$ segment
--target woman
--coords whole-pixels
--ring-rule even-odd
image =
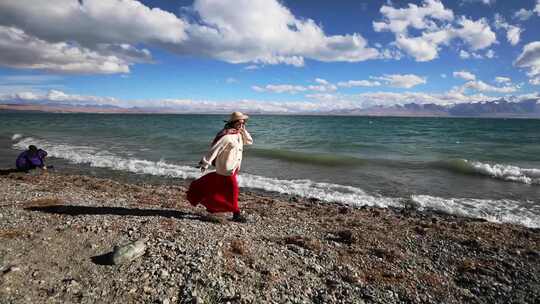
[[[45,164],[45,157],[47,156],[47,152],[41,149],[38,149],[35,145],[30,145],[27,150],[19,154],[16,160],[16,168],[20,171],[26,172],[32,169],[36,168],[40,168],[43,170],[47,170],[47,166]]]
[[[198,179],[192,182],[187,193],[187,199],[194,206],[201,204],[205,206],[208,212],[212,213],[225,212],[232,212],[233,216],[232,220],[239,222],[246,222],[246,218],[241,214],[238,205],[238,200],[239,190],[237,180],[237,175],[241,166],[243,147],[244,144],[249,145],[253,143],[252,137],[248,132],[245,127],[248,116],[240,112],[233,112],[222,130],[215,137],[208,152],[199,163],[202,173],[211,165],[215,165],[216,171],[205,175]]]

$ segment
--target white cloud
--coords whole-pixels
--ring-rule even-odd
[[[347,80],[349,81],[339,82],[337,84],[338,86],[343,87],[351,88],[352,87],[370,87],[381,86],[381,84],[379,81],[361,80]]]
[[[51,43],[29,35],[18,28],[0,26],[0,65],[16,68],[35,69],[42,69],[56,72],[69,73],[101,73],[105,74],[116,73],[125,73],[129,72],[129,66],[133,62],[119,54],[116,56],[103,52],[93,50],[65,42]]]
[[[436,21],[451,21],[454,17],[452,10],[446,9],[441,2],[434,0],[425,0],[422,6],[418,6],[414,4],[409,4],[407,8],[402,8],[398,9],[388,5],[383,5],[380,10],[380,12],[383,16],[383,22],[373,22],[374,30],[378,32],[385,31],[390,31],[397,34],[406,34],[409,27],[419,30],[437,28]]]
[[[534,13],[535,11],[539,17],[540,15],[540,0],[537,0],[537,3],[534,9]]]
[[[308,58],[321,61],[337,61],[356,62],[380,57],[378,51],[367,46],[367,41],[358,33],[328,36],[324,32],[322,28],[311,19],[300,19],[293,15],[290,10],[276,0],[196,0],[193,5],[193,11],[200,19],[201,23],[191,23],[187,29],[188,35],[187,41],[172,47],[173,51],[183,54],[199,54],[233,63],[241,63],[250,62],[266,64],[284,63],[299,66],[304,65],[304,58]]]
[[[397,37],[395,42],[398,47],[406,53],[415,58],[415,60],[421,62],[430,61],[438,57],[438,44],[423,37],[417,37],[411,38],[404,36]]]
[[[484,18],[474,21],[465,17],[461,17],[454,21],[454,15],[452,10],[445,8],[441,1],[435,0],[425,0],[421,6],[410,4],[405,8],[393,8],[391,4],[382,6],[380,11],[383,16],[383,20],[379,22],[373,22],[374,30],[378,32],[383,31],[389,31],[395,33],[395,40],[394,44],[417,61],[429,61],[438,57],[441,46],[450,44],[452,40],[459,39],[465,42],[471,50],[475,51],[486,48],[496,42],[496,36]],[[410,28],[420,31],[420,35],[411,36],[408,30]],[[461,53],[462,57],[467,56],[463,53]]]
[[[441,78],[447,78],[447,75],[445,73],[441,73],[443,74],[440,74]]]
[[[514,45],[518,44],[520,40],[520,36],[523,30],[520,28],[516,26],[510,26],[507,32],[507,40],[513,45]]]
[[[514,18],[524,21],[528,20],[533,15],[533,11],[522,8],[521,9],[515,12],[514,14]]]
[[[461,3],[471,2],[469,3],[476,2],[481,2],[483,4],[487,5],[491,5],[495,3],[497,1],[495,0],[460,0],[463,2]]]
[[[470,89],[481,92],[506,93],[512,93],[516,91],[517,91],[517,87],[513,86],[496,87],[488,84],[480,80],[475,80],[477,81],[470,81],[464,84],[462,88],[469,89]]]
[[[317,85],[310,85],[306,86],[287,84],[270,84],[262,87],[260,86],[252,86],[252,89],[258,92],[285,93],[294,94],[301,92],[309,91],[322,92],[332,92],[337,90],[337,86],[328,82],[326,79],[316,78],[314,81]]]
[[[527,75],[529,76],[529,83],[536,85],[540,85],[540,41],[536,41],[527,44],[523,47],[523,51],[519,56],[514,63],[514,67],[515,66],[519,68],[528,69]]]
[[[496,29],[504,29],[508,32],[506,32],[506,37],[508,41],[511,45],[515,45],[519,43],[520,39],[520,36],[523,31],[520,27],[513,25],[511,25],[507,23],[502,15],[497,13],[494,18],[495,18],[494,25]]]
[[[452,31],[455,36],[459,38],[468,43],[472,50],[476,50],[483,49],[490,46],[496,42],[496,35],[491,29],[485,18],[482,18],[476,21],[470,20],[465,17],[459,19],[458,23],[461,27]]]
[[[491,97],[481,94],[467,95],[459,91],[450,90],[450,91],[443,93],[406,92],[401,93],[389,92],[372,92],[356,95],[354,99],[358,101],[363,107],[382,106],[403,105],[409,103],[446,105],[458,103],[472,103],[495,99]]]
[[[135,107],[150,107],[154,109],[165,109],[182,112],[193,113],[229,113],[233,111],[269,113],[288,113],[321,112],[362,108],[379,105],[383,106],[402,105],[408,103],[445,105],[459,103],[471,103],[492,100],[500,98],[482,94],[465,94],[461,88],[455,88],[447,92],[441,93],[411,92],[372,92],[353,95],[346,95],[326,93],[318,93],[305,95],[311,100],[305,101],[277,101],[243,100],[221,101],[182,99],[136,100],[122,100],[111,97],[87,96],[67,93],[57,90],[52,90],[46,93],[24,92],[12,94],[0,94],[0,101],[15,103],[62,103],[76,105],[113,105],[126,108]],[[517,101],[532,98],[538,98],[538,93],[519,95],[509,99]]]
[[[308,90],[322,92],[330,92],[335,91],[337,90],[337,86],[328,82],[327,80],[319,78],[316,78],[315,81],[318,84],[316,85],[309,85],[307,88]]]
[[[468,52],[464,50],[460,50],[459,57],[463,59],[471,59],[469,58],[478,59],[482,59],[485,57],[480,54],[475,52]],[[494,52],[492,50],[488,50],[486,53],[486,57],[491,58],[494,56]],[[492,57],[487,57],[490,56]]]
[[[20,102],[23,103],[27,102],[34,103],[63,103],[75,105],[120,105],[120,101],[117,98],[107,97],[89,96],[73,94],[68,94],[62,91],[56,90],[49,90],[48,92],[44,93],[25,92],[6,94],[0,95],[0,101]]]
[[[498,76],[496,77],[495,78],[495,82],[500,83],[511,83],[511,78],[507,77]]]
[[[238,83],[238,79],[237,79],[233,77],[227,77],[225,80],[225,81],[227,84],[231,84]]]
[[[475,80],[476,78],[477,77],[473,74],[467,71],[455,71],[457,72],[453,72],[453,76],[457,78],[460,78],[466,80]]]
[[[286,93],[295,94],[299,92],[302,92],[307,91],[307,88],[303,86],[286,84],[282,84],[276,85],[270,84],[263,87],[257,86],[253,86],[252,89],[258,92],[263,92],[282,93]]]
[[[0,24],[8,26],[15,26],[41,39],[53,42],[76,41],[84,46],[89,47],[104,43],[116,44],[121,43],[131,44],[152,42],[173,43],[178,43],[186,38],[185,29],[186,25],[184,21],[178,18],[173,14],[157,8],[151,9],[138,1],[112,1],[90,0],[79,1],[65,0],[55,0],[53,5],[46,1],[34,1],[30,4],[24,1],[0,1]]]
[[[41,68],[45,67],[54,71],[106,73],[129,72],[128,65],[139,62],[150,62],[150,53],[146,50],[139,50],[132,46],[146,45],[163,48],[178,54],[204,56],[232,63],[285,64],[303,67],[306,58],[322,61],[335,61],[356,62],[380,57],[378,49],[368,47],[367,41],[358,33],[338,35],[326,35],[321,26],[311,19],[300,19],[293,15],[290,10],[277,0],[195,0],[191,7],[182,18],[158,8],[150,8],[136,0],[115,1],[87,0],[83,1],[59,0],[52,5],[46,2],[29,3],[13,1],[0,1],[0,26],[18,31],[34,40],[39,41],[38,45],[29,44],[24,47],[11,40],[9,55],[20,52],[57,52],[60,45],[72,51],[77,49],[87,56],[79,55],[78,68],[48,63],[41,55],[35,59],[18,56],[18,62],[11,61],[11,67]],[[107,62],[101,67],[96,67],[96,61]],[[101,56],[110,58],[92,59]]]
[[[422,77],[412,74],[394,74],[390,75],[386,74],[381,77],[373,77],[373,79],[384,81],[388,85],[393,87],[402,88],[411,88],[418,85],[427,83],[426,77]]]

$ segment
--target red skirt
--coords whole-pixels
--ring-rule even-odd
[[[201,204],[205,206],[208,212],[212,213],[225,212],[239,212],[238,201],[239,189],[237,179],[237,172],[230,176],[219,175],[215,172],[211,172],[192,182],[187,192],[187,198],[191,205],[196,206],[197,204]]]

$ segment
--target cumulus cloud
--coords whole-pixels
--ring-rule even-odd
[[[460,78],[466,80],[475,80],[476,78],[477,77],[473,74],[467,71],[455,71],[457,72],[453,72],[453,76],[457,78]]]
[[[318,84],[316,85],[309,85],[307,88],[308,90],[322,92],[330,92],[335,91],[337,90],[337,86],[328,82],[327,80],[319,78],[316,78],[315,81]]]
[[[495,78],[495,82],[500,83],[511,83],[511,78],[507,77],[498,76],[496,77]]]
[[[199,54],[233,63],[253,62],[267,64],[284,63],[299,66],[304,65],[304,58],[308,58],[321,61],[337,61],[356,62],[379,57],[379,53],[376,49],[367,47],[367,41],[358,33],[328,36],[324,32],[322,28],[311,19],[300,19],[293,15],[291,11],[279,2],[275,0],[239,0],[235,1],[211,0],[196,0],[193,5],[193,11],[201,21],[200,23],[191,23],[187,29],[188,37],[187,42],[171,46],[172,50],[179,53]]]
[[[510,86],[497,87],[490,85],[480,80],[475,80],[477,81],[470,81],[464,84],[462,88],[469,89],[470,89],[481,92],[506,93],[512,93],[517,91],[517,87],[508,85]]]
[[[540,41],[537,41],[526,44],[523,48],[522,52],[519,56],[514,63],[514,66],[528,70],[527,75],[530,77],[529,80],[530,83],[536,85],[540,85]]]
[[[387,75],[389,74],[378,77],[373,77],[373,79],[384,81],[388,85],[393,87],[402,88],[411,88],[418,85],[427,83],[426,77],[421,77],[417,75],[411,74],[395,74]]]
[[[307,91],[307,88],[303,86],[286,84],[279,84],[277,85],[271,84],[262,87],[260,86],[252,86],[252,89],[258,92],[262,92],[281,93],[286,93],[295,94],[299,92],[302,92]]]
[[[354,100],[357,100],[363,107],[380,106],[384,106],[403,105],[408,103],[425,104],[431,104],[446,105],[460,103],[471,103],[484,101],[493,99],[494,98],[483,94],[476,94],[468,95],[458,90],[452,90],[442,93],[410,92],[397,93],[393,92],[372,92],[359,94],[355,96]]]
[[[483,59],[484,57],[482,55],[475,52],[468,52],[464,50],[460,50],[459,57],[463,59],[467,59],[471,58],[476,59]],[[494,55],[493,51],[489,49],[486,55]]]
[[[461,27],[450,31],[454,36],[459,38],[468,43],[472,50],[476,50],[483,49],[490,46],[496,42],[496,35],[491,29],[485,18],[482,18],[476,21],[470,20],[465,17],[459,19],[458,23]]]
[[[106,51],[98,51],[85,48],[75,44],[64,42],[51,43],[28,34],[17,28],[0,26],[0,65],[16,68],[41,69],[66,73],[102,73],[106,74],[115,73],[125,73],[129,72],[129,66],[134,61],[131,61],[120,53],[113,55]],[[133,52],[130,48],[128,51]]]
[[[521,9],[515,12],[513,16],[517,19],[521,21],[525,21],[529,19],[533,15],[533,11],[522,8]]]
[[[412,74],[384,74],[386,75],[376,77],[372,76],[370,80],[355,80],[341,81],[336,84],[333,84],[324,79],[317,78],[313,81],[317,84],[307,85],[279,84],[270,84],[263,86],[252,86],[252,90],[259,92],[282,93],[296,94],[302,92],[318,92],[305,95],[310,97],[319,96],[329,96],[328,94],[336,91],[340,87],[344,87],[348,88],[355,87],[375,87],[385,85],[398,88],[410,88],[427,82],[426,78]]]
[[[28,3],[15,1],[0,1],[0,26],[13,29],[41,42],[39,51],[34,45],[28,46],[21,51],[47,52],[60,44],[104,56],[120,58],[117,69],[79,69],[69,68],[74,72],[127,72],[129,65],[138,62],[151,62],[149,51],[133,47],[144,45],[164,48],[177,54],[203,56],[234,63],[271,64],[285,64],[303,67],[306,58],[321,61],[335,61],[356,62],[380,57],[379,50],[369,47],[367,41],[358,33],[339,35],[328,35],[313,19],[302,19],[294,16],[290,10],[277,0],[195,0],[190,9],[184,11],[185,15],[180,17],[158,8],[150,8],[136,0],[115,1],[87,0],[83,1],[59,0],[52,5],[47,2]],[[31,68],[42,68],[40,64],[25,61],[26,57],[18,57],[19,62],[13,62],[11,66]],[[67,69],[55,64],[45,63],[49,70],[63,71]],[[81,65],[96,65],[89,59],[77,62]],[[15,53],[20,46],[12,41],[11,50]]]
[[[332,92],[337,90],[337,86],[331,83],[324,79],[316,78],[314,81],[316,84],[304,86],[300,85],[284,84],[271,84],[264,86],[252,86],[252,90],[259,92],[284,93],[295,94],[301,92],[309,91],[322,92]]]
[[[473,2],[477,2],[487,5],[491,5],[495,3],[497,1],[495,0],[462,0],[462,3],[468,2],[473,3]]]
[[[118,99],[111,97],[104,97],[83,95],[69,94],[59,90],[50,90],[46,93],[26,92],[22,92],[0,95],[0,101],[4,101],[24,103],[62,103],[74,105],[119,105],[122,103]]]
[[[506,37],[508,41],[511,45],[514,45],[518,44],[520,40],[520,36],[523,31],[520,27],[513,25],[508,24],[502,15],[498,14],[495,14],[495,18],[494,25],[496,29],[502,29],[506,30]]]
[[[374,30],[378,32],[385,31],[390,31],[399,34],[406,34],[409,27],[420,30],[438,28],[436,21],[451,21],[454,17],[452,10],[446,9],[442,3],[436,0],[425,0],[422,6],[418,6],[414,4],[409,4],[407,8],[402,8],[398,9],[388,5],[383,5],[380,10],[380,12],[383,16],[383,21],[379,22],[373,22]]]
[[[395,8],[390,5],[383,5],[380,10],[383,16],[383,20],[379,22],[373,22],[374,30],[378,32],[385,31],[389,31],[395,34],[395,45],[417,61],[429,61],[438,57],[441,46],[450,44],[452,40],[457,39],[464,41],[470,49],[474,51],[486,48],[496,42],[496,36],[485,19],[473,20],[463,17],[455,19],[452,10],[445,8],[441,1],[435,0],[425,0],[421,6],[410,4],[405,8]],[[409,32],[409,28],[420,31],[420,35],[412,36]]]
[[[349,88],[354,87],[370,87],[381,86],[381,82],[377,81],[365,80],[347,80],[349,81],[338,82],[337,85],[341,87],[345,87]]]
[[[0,1],[0,24],[17,27],[41,39],[53,42],[76,41],[82,45],[89,47],[99,44],[106,43],[114,44],[121,43],[131,44],[156,42],[171,43],[179,43],[186,38],[185,29],[186,25],[184,21],[178,18],[173,14],[157,8],[151,9],[138,1],[112,1],[90,0],[79,1],[67,0],[55,0],[53,5],[46,1],[34,1],[30,4],[24,1]]]

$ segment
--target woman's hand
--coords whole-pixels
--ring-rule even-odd
[[[200,170],[202,174],[203,173],[207,170],[207,166],[201,161],[200,161],[197,166]]]

